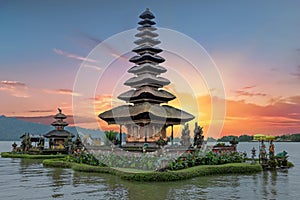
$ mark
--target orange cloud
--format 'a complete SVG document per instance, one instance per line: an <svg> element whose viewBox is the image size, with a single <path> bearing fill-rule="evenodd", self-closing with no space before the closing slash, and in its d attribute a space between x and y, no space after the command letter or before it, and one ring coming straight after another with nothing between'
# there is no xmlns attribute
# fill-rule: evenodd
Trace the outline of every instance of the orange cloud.
<svg viewBox="0 0 300 200"><path fill-rule="evenodd" d="M300 96L293 96L281 100L269 105L263 106L258 105L251 103L247 103L244 101L239 101L227 100L227 116L225 122L224 128L222 134L227 135L231 134L238 135L246 133L249 134L263 133L266 134L274 134L274 135L300 132Z"/></svg>
<svg viewBox="0 0 300 200"><path fill-rule="evenodd" d="M55 110L51 109L53 110L30 110L27 112L34 113L42 113L55 112Z"/></svg>
<svg viewBox="0 0 300 200"><path fill-rule="evenodd" d="M103 130L107 130L112 128L110 126L108 127L106 123L98 118L98 115L102 112L108 110L112 108L113 99L112 95L108 95L104 94L102 95L98 95L94 97L86 98L82 96L81 96L77 98L73 99L73 105L76 104L76 107L73 107L74 122L76 126L81 126L87 128L99 128ZM85 119L89 119L88 121Z"/></svg>
<svg viewBox="0 0 300 200"><path fill-rule="evenodd" d="M292 96L285 98L281 97L271 102L267 105L263 106L252 103L248 103L243 100L226 100L226 116L222 133L217 137L222 137L224 135L234 135L263 133L266 134L278 135L283 134L300 133L300 96ZM204 127L204 135L216 137L215 135L207 135L207 131L210 126L215 123L219 123L219 119L211 122L212 114L212 110L213 102L223 101L217 97L211 97L208 95L198 97L198 103L200 108L199 119L198 121L200 125Z"/></svg>
<svg viewBox="0 0 300 200"><path fill-rule="evenodd" d="M257 85L252 85L250 86L246 86L242 88L243 90L255 88L256 86Z"/></svg>
<svg viewBox="0 0 300 200"><path fill-rule="evenodd" d="M256 93L254 92L250 92L239 90L235 90L237 91L233 91L238 95L236 96L246 96L250 97L257 96L263 96L263 97L268 95L265 93L258 93L260 92Z"/></svg>
<svg viewBox="0 0 300 200"><path fill-rule="evenodd" d="M275 100L264 106L251 103L241 100L226 100L226 106L227 112L223 129L221 134L219 137L226 135L234 135L249 134L251 135L259 133L277 135L283 134L298 133L300 132L300 95L285 98L279 97ZM68 124L73 125L89 128L99 128L102 130L112 130L119 131L119 125L108 125L105 121L98 119L98 114L115 106L112 102L114 96L106 94L108 95L100 95L85 100L86 105L92 107L93 112L89 113L89 115L83 116L76 116L76 121L72 115L68 115ZM207 131L210 126L215 123L219 123L218 119L215 121L211 121L212 113L212 108L213 102L224 101L224 100L217 97L212 97L208 95L198 96L197 101L199 108L198 119L194 120L199 122L199 125L204 127L204 135L207 137L213 135L207 135ZM27 117L27 121L32 121L49 124L53 121L52 114L42 117ZM55 111L46 109L42 110L30 110L29 113L44 113L51 112L55 115ZM175 126L176 137L180 137L182 126ZM194 121L190 122L191 134L192 137L194 125ZM169 102L176 105L175 106L180 108L180 102ZM84 112L79 112L80 115L84 115ZM65 91L70 94L72 90ZM187 94L183 99L189 98ZM126 131L125 127L122 131Z"/></svg>
<svg viewBox="0 0 300 200"><path fill-rule="evenodd" d="M66 57L82 61L86 61L94 63L96 63L99 61L92 59L91 59L81 56L74 54L58 49L54 48L53 51L55 53L59 55L66 56Z"/></svg>
<svg viewBox="0 0 300 200"><path fill-rule="evenodd" d="M73 90L69 89L60 89L52 90L44 89L43 91L50 94L57 94L68 95L77 96L81 96L81 94L73 92Z"/></svg>
<svg viewBox="0 0 300 200"><path fill-rule="evenodd" d="M103 112L112 108L113 106L113 97L112 95L104 94L102 95L97 95L93 98L89 98L88 100L93 102L95 108L96 114L97 115L101 112Z"/></svg>
<svg viewBox="0 0 300 200"><path fill-rule="evenodd" d="M263 97L268 96L266 93L256 92L251 92L248 90L255 88L256 86L257 85L252 85L250 86L246 86L239 90L232 91L239 97L243 96L246 97L250 97L259 96Z"/></svg>
<svg viewBox="0 0 300 200"><path fill-rule="evenodd" d="M0 82L1 85L11 86L12 87L16 87L20 86L23 87L27 87L26 84L18 81L12 81L4 80Z"/></svg>
<svg viewBox="0 0 300 200"><path fill-rule="evenodd" d="M84 66L82 67L94 69L98 71L102 70L101 67L97 66L98 65L85 64L81 66Z"/></svg>
<svg viewBox="0 0 300 200"><path fill-rule="evenodd" d="M12 96L16 97L27 98L31 96L28 93L28 88L26 84L18 81L14 81L2 80L0 83L0 91L6 92Z"/></svg>

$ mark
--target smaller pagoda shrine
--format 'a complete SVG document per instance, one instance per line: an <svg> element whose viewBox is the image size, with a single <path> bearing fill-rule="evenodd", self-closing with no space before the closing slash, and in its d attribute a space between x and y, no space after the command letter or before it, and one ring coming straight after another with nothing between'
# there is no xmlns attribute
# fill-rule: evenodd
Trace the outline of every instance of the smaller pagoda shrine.
<svg viewBox="0 0 300 200"><path fill-rule="evenodd" d="M58 107L58 112L54 117L55 120L51 125L55 127L55 130L53 130L44 135L44 137L49 139L49 149L56 149L60 150L65 149L65 142L74 137L75 137L73 134L68 131L64 129L69 124L64 121L67 117L67 116L63 114L61 109L59 108Z"/></svg>

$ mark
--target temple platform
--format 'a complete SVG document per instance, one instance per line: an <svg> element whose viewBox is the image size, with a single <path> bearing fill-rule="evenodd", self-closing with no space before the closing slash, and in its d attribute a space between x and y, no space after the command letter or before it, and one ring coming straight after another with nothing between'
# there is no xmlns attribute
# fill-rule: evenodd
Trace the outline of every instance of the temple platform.
<svg viewBox="0 0 300 200"><path fill-rule="evenodd" d="M160 146L155 143L136 142L128 142L120 147L123 148L121 149L128 151L132 151L143 152L143 149L146 149L147 152L153 152L158 150L159 148L160 150Z"/></svg>

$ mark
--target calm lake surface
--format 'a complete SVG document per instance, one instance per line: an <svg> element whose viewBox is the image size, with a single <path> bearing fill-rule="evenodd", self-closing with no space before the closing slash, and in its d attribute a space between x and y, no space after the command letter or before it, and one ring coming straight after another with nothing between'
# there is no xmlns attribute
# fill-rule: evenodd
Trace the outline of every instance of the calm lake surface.
<svg viewBox="0 0 300 200"><path fill-rule="evenodd" d="M251 175L226 175L194 178L189 180L175 182L157 183L128 182L111 175L76 172L70 169L48 168L43 167L41 161L20 159L0 158L0 199L6 200L61 199L82 199L86 200L91 199L95 200L100 199L157 199L244 199L300 199L300 143L275 143L275 151L278 152L285 150L290 154L289 158L295 165L293 169L271 172L267 171ZM258 143L239 143L238 150L243 152L246 151L250 156L252 147L258 148ZM6 151L10 151L12 142L6 142L0 141L0 152Z"/></svg>

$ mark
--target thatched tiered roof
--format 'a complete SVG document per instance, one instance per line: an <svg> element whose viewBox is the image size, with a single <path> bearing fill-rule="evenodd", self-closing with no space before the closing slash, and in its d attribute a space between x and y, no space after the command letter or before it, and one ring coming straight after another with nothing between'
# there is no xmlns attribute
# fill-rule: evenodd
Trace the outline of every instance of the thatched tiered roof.
<svg viewBox="0 0 300 200"><path fill-rule="evenodd" d="M58 110L59 111L54 117L55 120L51 125L55 127L55 130L53 130L44 135L44 137L49 138L61 138L76 137L73 134L66 130L64 130L64 127L68 126L68 123L67 123L63 120L67 118L67 116L63 114L61 109L59 107Z"/></svg>
<svg viewBox="0 0 300 200"><path fill-rule="evenodd" d="M186 112L168 105L159 105L162 103L167 103L177 97L161 88L171 83L169 80L159 75L168 71L163 67L159 65L165 61L165 59L158 55L163 50L155 46L161 43L159 40L154 38L159 35L153 31L157 30L153 25L157 24L151 20L155 18L148 8L140 15L141 21L137 23L142 26L137 28L140 32L135 35L138 39L133 43L139 45L132 51L138 54L129 60L129 61L137 64L127 71L134 74L135 76L127 80L123 85L131 86L133 89L121 94L118 98L132 104L117 107L99 114L99 117L104 120L109 124L136 124L143 126L152 122L153 123L161 124L165 126L183 124L193 119L194 116Z"/></svg>
<svg viewBox="0 0 300 200"><path fill-rule="evenodd" d="M128 105L119 106L103 113L99 116L105 116L105 120L110 124L128 124L128 122L132 123L133 122L137 124L142 125L147 124L151 122L160 124L162 122L166 123L166 125L172 125L181 124L191 120L194 117L188 113L174 107L166 105L153 104L148 102L136 104L134 106Z"/></svg>

